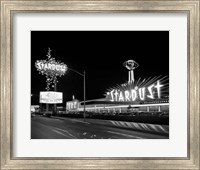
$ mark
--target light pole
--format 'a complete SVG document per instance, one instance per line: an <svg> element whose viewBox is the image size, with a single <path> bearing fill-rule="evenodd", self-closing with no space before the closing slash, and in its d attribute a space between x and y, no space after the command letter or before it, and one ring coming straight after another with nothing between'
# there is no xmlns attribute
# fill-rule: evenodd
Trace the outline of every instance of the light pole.
<svg viewBox="0 0 200 170"><path fill-rule="evenodd" d="M57 114L57 106L58 105L54 104L54 109L53 113L56 114ZM54 88L55 93L57 90L57 81L55 81Z"/></svg>
<svg viewBox="0 0 200 170"><path fill-rule="evenodd" d="M85 108L86 92L86 88L85 81L85 74L86 76L85 69L83 73L78 72L78 71L68 67L68 70L70 70L82 76L83 78L83 87L84 101L84 115L83 113L84 120L85 122L85 116L86 118L85 111L86 111Z"/></svg>
<svg viewBox="0 0 200 170"><path fill-rule="evenodd" d="M83 76L84 80L84 122L85 120L85 102L86 98L85 100L86 94L85 81L85 69L84 72Z"/></svg>

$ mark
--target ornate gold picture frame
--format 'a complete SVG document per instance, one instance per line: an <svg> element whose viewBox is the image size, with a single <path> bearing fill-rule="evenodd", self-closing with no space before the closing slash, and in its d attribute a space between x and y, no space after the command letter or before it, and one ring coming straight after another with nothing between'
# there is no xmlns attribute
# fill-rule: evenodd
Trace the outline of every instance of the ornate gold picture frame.
<svg viewBox="0 0 200 170"><path fill-rule="evenodd" d="M75 1L71 0L67 1L23 1L13 0L9 1L5 0L1 0L1 48L0 73L1 79L0 84L1 92L0 98L1 104L0 108L1 122L1 128L0 132L1 136L1 143L0 147L1 157L1 169L82 169L200 169L199 161L200 159L199 155L200 151L199 144L199 112L200 110L199 105L200 101L199 90L199 66L200 62L199 57L199 0L179 0L181 1L175 0L167 1L163 0L137 1L132 0L128 1ZM188 87L188 98L187 102L188 108L188 154L187 158L169 158L171 157L145 158L116 157L110 158L98 157L90 158L62 158L58 157L38 158L16 158L12 156L13 142L12 136L13 132L13 85L13 67L12 63L13 59L13 44L12 40L13 28L13 16L17 13L66 13L75 12L92 13L96 12L100 13L111 12L145 13L176 13L187 12L188 30L188 44L187 48L188 54L188 69L187 67L188 81L187 83Z"/></svg>

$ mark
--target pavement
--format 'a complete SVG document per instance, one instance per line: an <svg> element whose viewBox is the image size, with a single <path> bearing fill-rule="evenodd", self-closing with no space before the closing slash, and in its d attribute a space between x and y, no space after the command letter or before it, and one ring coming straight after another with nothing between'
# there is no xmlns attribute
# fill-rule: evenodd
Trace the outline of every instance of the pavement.
<svg viewBox="0 0 200 170"><path fill-rule="evenodd" d="M149 132L143 132L132 129L121 128L116 126L111 126L106 122L108 121L100 120L93 120L89 119L85 121L82 119L73 118L49 117L36 116L32 118L31 119L31 139L169 139L169 135L164 134L156 134Z"/></svg>

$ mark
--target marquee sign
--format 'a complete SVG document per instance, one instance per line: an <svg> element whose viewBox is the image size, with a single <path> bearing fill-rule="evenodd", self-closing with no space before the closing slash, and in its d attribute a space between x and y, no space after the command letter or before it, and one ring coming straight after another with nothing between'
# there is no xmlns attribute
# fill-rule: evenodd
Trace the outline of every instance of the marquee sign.
<svg viewBox="0 0 200 170"><path fill-rule="evenodd" d="M62 100L63 96L62 92L57 92L50 91L46 92L40 92L40 103L44 103L53 104L62 103Z"/></svg>
<svg viewBox="0 0 200 170"><path fill-rule="evenodd" d="M159 77L151 79L149 79L141 81L140 80L133 84L125 84L119 85L115 88L111 88L106 94L106 96L110 101L114 102L127 102L142 101L158 99L162 98L162 96L168 94L168 89L169 91L168 84L169 83L165 83L169 80L165 77L159 79Z"/></svg>
<svg viewBox="0 0 200 170"><path fill-rule="evenodd" d="M74 100L72 101L66 102L66 110L75 110L73 111L78 110L79 106L79 104L78 100Z"/></svg>

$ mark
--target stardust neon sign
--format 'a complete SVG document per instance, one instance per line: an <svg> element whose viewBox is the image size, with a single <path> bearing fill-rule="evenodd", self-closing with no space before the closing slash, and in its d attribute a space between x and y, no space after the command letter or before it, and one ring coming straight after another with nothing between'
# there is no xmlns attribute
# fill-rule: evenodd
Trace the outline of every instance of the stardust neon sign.
<svg viewBox="0 0 200 170"><path fill-rule="evenodd" d="M138 88L139 87L135 86L136 87L128 90L124 90L114 89L107 93L110 99L110 101L134 101L139 100L143 101L147 99L150 99L161 98L161 89L164 85L161 84L159 80L155 83L150 85L151 86L146 87L142 87Z"/></svg>
<svg viewBox="0 0 200 170"><path fill-rule="evenodd" d="M67 69L67 65L62 62L54 60L56 59L52 57L51 56L51 50L49 47L47 55L48 58L45 60L38 60L35 62L35 66L41 75L46 75L46 79L47 85L46 90L49 91L51 87L49 86L51 85L55 88L58 82L57 77L57 76L61 77L62 76L66 73Z"/></svg>
<svg viewBox="0 0 200 170"><path fill-rule="evenodd" d="M62 62L54 60L56 59L52 57L51 56L51 50L49 47L47 55L48 58L45 60L38 60L35 62L35 66L39 72L43 75L45 74L45 75L53 77L52 76L56 77L54 76L60 76L60 77L66 73L67 69L67 65Z"/></svg>
<svg viewBox="0 0 200 170"><path fill-rule="evenodd" d="M65 74L66 70L67 70L67 66L65 64L61 64L56 62L47 62L44 60L39 60L41 61L36 61L35 66L36 64L36 67L38 70L46 72L47 71L56 71L57 73L57 74L61 75Z"/></svg>

